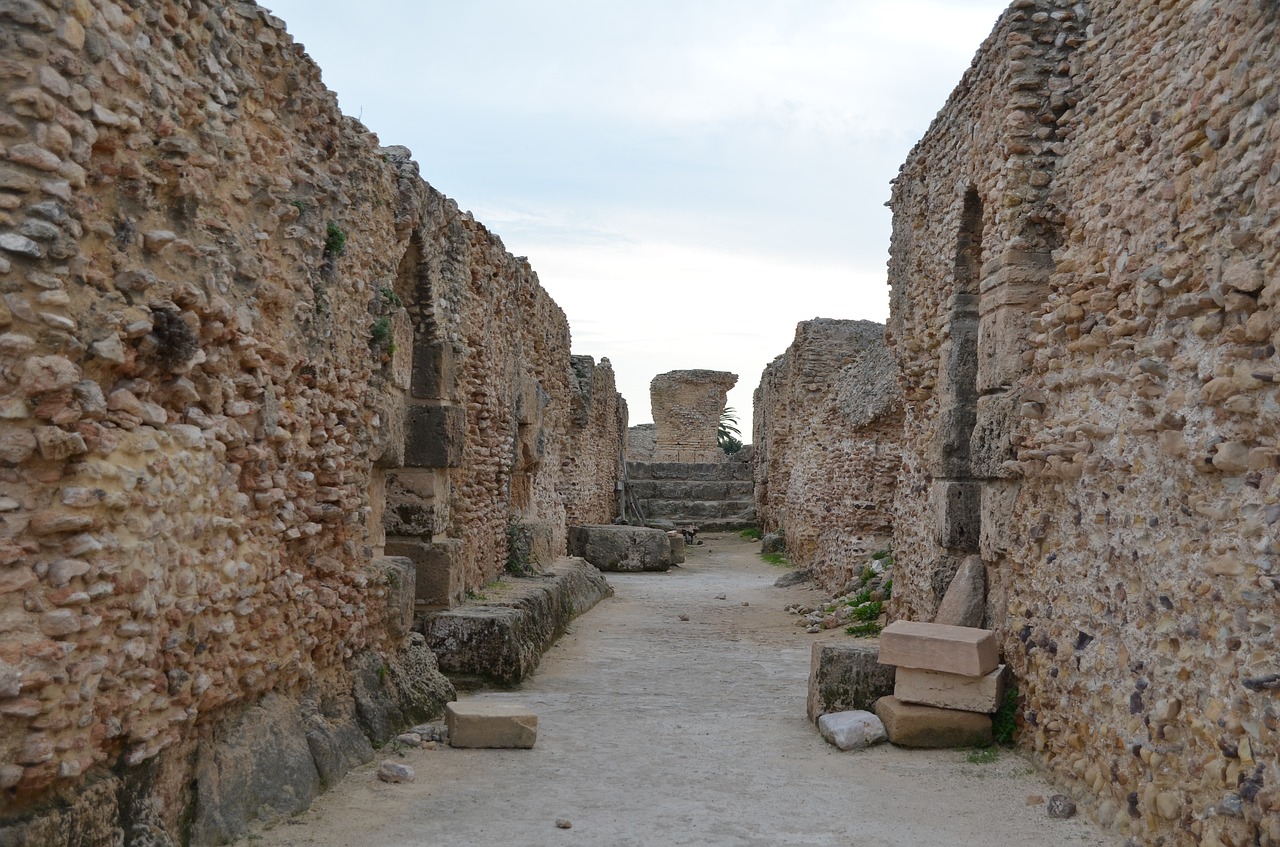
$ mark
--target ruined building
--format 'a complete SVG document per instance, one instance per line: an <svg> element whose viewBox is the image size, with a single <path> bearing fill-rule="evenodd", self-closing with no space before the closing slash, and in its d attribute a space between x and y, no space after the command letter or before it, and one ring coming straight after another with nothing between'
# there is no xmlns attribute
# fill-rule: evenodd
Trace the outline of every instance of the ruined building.
<svg viewBox="0 0 1280 847"><path fill-rule="evenodd" d="M656 375L650 383L651 406L656 428L656 440L653 461L697 463L723 461L726 455L718 448L716 434L725 405L727 393L738 382L735 374L706 370L679 370Z"/></svg>
<svg viewBox="0 0 1280 847"><path fill-rule="evenodd" d="M823 587L834 592L847 585L870 553L887 546L893 529L892 508L900 458L902 403L894 363L883 341L884 325L867 321L816 319L798 324L793 344L766 368L753 397L753 462L757 521L764 532L783 531L789 560L797 566L809 568Z"/></svg>
<svg viewBox="0 0 1280 847"><path fill-rule="evenodd" d="M295 812L402 724L436 710L451 691L413 627L415 606L444 605L503 573L512 521L526 528L545 557L564 553L565 521L607 522L614 516L625 416L608 364L571 356L568 324L525 260L509 255L496 237L421 180L407 150L388 147L340 111L312 62L272 16L252 2L0 2L0 417L0 841L28 844L217 841L237 836L257 814Z"/></svg>
<svg viewBox="0 0 1280 847"><path fill-rule="evenodd" d="M1129 0L1117 3L1016 0L894 181L889 342L898 362L906 406L902 469L895 502L895 612L928 621L959 560L979 553L989 577L986 624L997 631L1019 687L1022 739L1102 820L1148 844L1280 844L1280 657L1276 613L1280 587L1280 410L1276 348L1280 341L1280 9L1265 0Z"/></svg>

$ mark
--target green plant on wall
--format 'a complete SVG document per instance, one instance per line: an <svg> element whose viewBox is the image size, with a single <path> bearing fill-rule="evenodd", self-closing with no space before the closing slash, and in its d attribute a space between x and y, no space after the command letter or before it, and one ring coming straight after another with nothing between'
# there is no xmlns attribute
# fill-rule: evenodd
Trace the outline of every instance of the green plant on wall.
<svg viewBox="0 0 1280 847"><path fill-rule="evenodd" d="M347 236L345 232L333 221L328 221L326 228L326 235L324 247L325 254L329 256L336 256L340 255L344 252Z"/></svg>
<svg viewBox="0 0 1280 847"><path fill-rule="evenodd" d="M506 564L506 571L515 576L529 576L537 573L537 560L533 553L533 529L527 525L517 516L513 516L508 521L507 530L508 552Z"/></svg>

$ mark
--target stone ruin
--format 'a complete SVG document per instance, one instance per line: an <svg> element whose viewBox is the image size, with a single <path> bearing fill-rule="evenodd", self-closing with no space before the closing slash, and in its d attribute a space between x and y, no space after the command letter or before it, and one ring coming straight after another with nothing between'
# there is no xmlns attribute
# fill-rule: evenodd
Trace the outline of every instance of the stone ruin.
<svg viewBox="0 0 1280 847"><path fill-rule="evenodd" d="M728 391L736 385L738 377L733 373L705 370L675 370L655 376L650 385L651 404L656 430L656 441L653 458L655 462L707 463L723 461L726 457L718 445L716 436Z"/></svg>
<svg viewBox="0 0 1280 847"><path fill-rule="evenodd" d="M753 471L758 527L765 533L783 531L788 559L798 567L810 569L823 588L835 592L848 585L871 553L888 546L893 528L892 507L899 466L903 400L895 378L895 365L883 341L884 325L867 321L816 319L798 324L792 345L766 368L753 397Z"/></svg>
<svg viewBox="0 0 1280 847"><path fill-rule="evenodd" d="M1016 0L894 181L888 342L898 362L906 415L894 520L894 616L929 622L953 572L968 555L980 555L989 585L984 613L1017 680L1021 740L1098 820L1143 844L1280 844L1280 652L1276 614L1280 585L1280 408L1276 351L1280 341L1280 16L1274 3L1131 0L1119 3Z"/></svg>
<svg viewBox="0 0 1280 847"><path fill-rule="evenodd" d="M718 445L717 433L729 390L737 383L736 374L706 370L679 370L658 375L651 381L651 402L655 424L632 427L628 432L626 477L627 501L625 512L629 518L646 521L657 519L695 525L707 530L739 528L755 524L749 447L730 457Z"/></svg>
<svg viewBox="0 0 1280 847"><path fill-rule="evenodd" d="M0 3L0 359L0 836L6 844L223 842L241 835L254 815L293 813L407 723L438 711L453 692L424 643L418 610L451 604L504 572L517 534L541 567L564 553L567 521L608 522L614 517L626 415L607 362L571 356L568 323L525 260L421 179L407 149L387 146L340 110L315 66L276 18L251 2L18 2Z"/></svg>

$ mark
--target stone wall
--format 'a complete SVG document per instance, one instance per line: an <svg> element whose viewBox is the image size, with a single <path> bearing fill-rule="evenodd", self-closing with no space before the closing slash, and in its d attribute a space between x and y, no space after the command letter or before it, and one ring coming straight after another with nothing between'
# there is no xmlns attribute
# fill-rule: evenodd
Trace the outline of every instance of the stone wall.
<svg viewBox="0 0 1280 847"><path fill-rule="evenodd" d="M960 557L980 552L988 572L987 623L998 631L1020 689L1021 739L1100 819L1148 844L1280 844L1280 755L1276 619L1280 541L1280 399L1277 394L1280 150L1280 18L1273 3L1134 0L1113 4L1020 0L1007 12L894 184L890 337L907 402L903 473L897 495L895 613L927 620Z"/></svg>
<svg viewBox="0 0 1280 847"><path fill-rule="evenodd" d="M618 483L621 477L627 434L627 404L616 389L615 377L609 360L603 357L598 366L590 356L572 356L573 372L576 386L572 399L571 437L565 454L563 478L560 484L566 503L566 524L570 526L611 523L621 512Z"/></svg>
<svg viewBox="0 0 1280 847"><path fill-rule="evenodd" d="M656 451L657 435L657 429L655 424L649 423L630 426L627 432L626 457L628 461L643 462L652 462Z"/></svg>
<svg viewBox="0 0 1280 847"><path fill-rule="evenodd" d="M657 433L653 462L701 463L723 461L726 455L718 447L717 432L728 392L737 383L737 376L731 373L706 370L677 370L658 375L650 382L651 406Z"/></svg>
<svg viewBox="0 0 1280 847"><path fill-rule="evenodd" d="M116 767L171 834L194 813L201 832L218 834L217 811L187 795L193 761L215 755L221 725L244 715L267 692L292 700L313 696L326 716L359 687L357 667L394 668L407 643L406 590L433 562L376 557L397 537L409 547L444 543L450 579L475 587L502 572L511 516L539 524L549 550L563 553L565 514L599 511L602 498L567 461L568 451L612 456L623 435L610 380L595 373L587 428L576 427L568 326L526 262L422 180L404 148L382 148L365 127L341 115L318 70L276 19L252 3L20 0L0 9L0 292L0 788L6 815L22 814L63 791L75 791Z"/></svg>
<svg viewBox="0 0 1280 847"><path fill-rule="evenodd" d="M756 514L763 532L783 530L789 559L799 566L811 568L824 588L835 592L848 584L869 553L888 544L893 522L891 513L900 459L899 445L902 429L902 397L895 378L895 365L883 342L884 326L868 321L817 319L798 323L794 342L765 369L753 398L753 432Z"/></svg>

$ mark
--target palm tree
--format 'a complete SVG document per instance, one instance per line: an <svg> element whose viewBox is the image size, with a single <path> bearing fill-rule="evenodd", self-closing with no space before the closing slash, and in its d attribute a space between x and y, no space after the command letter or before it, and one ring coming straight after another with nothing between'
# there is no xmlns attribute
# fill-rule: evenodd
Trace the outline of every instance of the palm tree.
<svg viewBox="0 0 1280 847"><path fill-rule="evenodd" d="M741 433L737 425L738 420L735 411L730 407L725 407L720 416L717 434L717 442L720 449L730 455L742 449Z"/></svg>

